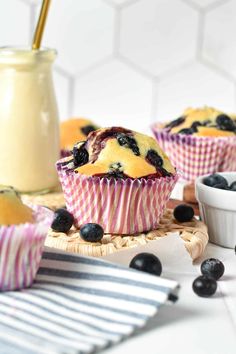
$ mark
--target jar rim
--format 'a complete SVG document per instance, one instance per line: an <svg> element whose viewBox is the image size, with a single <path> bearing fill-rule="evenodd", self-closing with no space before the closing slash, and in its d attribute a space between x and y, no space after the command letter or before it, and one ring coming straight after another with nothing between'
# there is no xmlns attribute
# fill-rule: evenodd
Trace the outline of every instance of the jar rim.
<svg viewBox="0 0 236 354"><path fill-rule="evenodd" d="M3 46L5 47L0 47L0 62L3 62L2 63L6 61L9 63L23 62L27 62L42 61L50 62L54 60L57 54L57 52L55 49L43 47L38 50L33 50L29 47L11 46Z"/></svg>
<svg viewBox="0 0 236 354"><path fill-rule="evenodd" d="M0 55L7 55L22 54L27 54L32 55L30 54L39 55L44 55L50 53L54 53L56 56L57 52L55 49L46 47L42 47L39 49L37 49L35 50L30 47L18 46L0 46Z"/></svg>

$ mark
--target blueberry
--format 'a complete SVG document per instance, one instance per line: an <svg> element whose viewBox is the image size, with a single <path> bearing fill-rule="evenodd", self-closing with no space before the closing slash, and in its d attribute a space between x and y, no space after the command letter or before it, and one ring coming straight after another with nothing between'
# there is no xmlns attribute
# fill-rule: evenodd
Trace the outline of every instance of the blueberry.
<svg viewBox="0 0 236 354"><path fill-rule="evenodd" d="M235 182L231 183L230 187L229 187L231 191L236 191L236 181L233 181Z"/></svg>
<svg viewBox="0 0 236 354"><path fill-rule="evenodd" d="M103 176L109 179L113 178L117 180L118 179L126 179L127 177L122 171L116 170L111 170L106 174Z"/></svg>
<svg viewBox="0 0 236 354"><path fill-rule="evenodd" d="M167 123L166 128L173 128L180 125L181 124L185 121L185 117L180 117L174 120L168 124Z"/></svg>
<svg viewBox="0 0 236 354"><path fill-rule="evenodd" d="M87 136L90 132L94 131L97 129L92 125L88 125L86 126L81 128L82 133Z"/></svg>
<svg viewBox="0 0 236 354"><path fill-rule="evenodd" d="M218 174L211 174L213 175L209 175L209 176L204 178L203 180L203 184L207 185L208 186L213 187L217 184L223 184L228 187L228 183L226 179L222 176Z"/></svg>
<svg viewBox="0 0 236 354"><path fill-rule="evenodd" d="M109 169L108 173L103 175L103 177L105 177L109 179L111 178L118 179L123 179L127 178L127 175L124 174L122 170L123 169L123 165L119 162L114 162L116 163L112 163L109 167Z"/></svg>
<svg viewBox="0 0 236 354"><path fill-rule="evenodd" d="M158 257L157 257L153 254L143 252L145 253L140 253L135 256L131 261L129 265L129 267L137 270L149 273L155 275L160 276L162 272L162 265Z"/></svg>
<svg viewBox="0 0 236 354"><path fill-rule="evenodd" d="M209 258L211 259L207 259L201 263L201 272L202 274L213 278L216 280L218 280L224 274L225 268L223 263L219 260L214 258Z"/></svg>
<svg viewBox="0 0 236 354"><path fill-rule="evenodd" d="M198 130L198 128L197 130L198 126L202 126L201 122L197 121L196 121L192 123L191 128L194 132L197 132Z"/></svg>
<svg viewBox="0 0 236 354"><path fill-rule="evenodd" d="M150 149L147 153L146 160L147 158L148 162L157 168L160 167L162 167L163 163L163 160L159 154L154 150Z"/></svg>
<svg viewBox="0 0 236 354"><path fill-rule="evenodd" d="M180 222L186 222L191 221L194 215L194 211L192 207L188 205L184 204L181 204L176 207L175 208L173 213L176 220Z"/></svg>
<svg viewBox="0 0 236 354"><path fill-rule="evenodd" d="M202 122L202 126L208 126L212 123L211 120L205 120Z"/></svg>
<svg viewBox="0 0 236 354"><path fill-rule="evenodd" d="M79 146L81 147L77 147L76 144L73 149L73 154L74 166L77 167L81 166L85 164L89 161L89 156L88 152L85 148L84 145L86 144L83 144Z"/></svg>
<svg viewBox="0 0 236 354"><path fill-rule="evenodd" d="M216 119L216 122L218 126L221 130L231 131L235 131L236 130L236 126L233 120L228 116L224 114L220 114L222 115L218 115Z"/></svg>
<svg viewBox="0 0 236 354"><path fill-rule="evenodd" d="M117 140L119 144L120 145L131 149L136 156L139 156L140 154L139 148L135 139L134 138L123 133L119 133L118 135L117 133Z"/></svg>
<svg viewBox="0 0 236 354"><path fill-rule="evenodd" d="M65 209L64 208L60 208L55 211L54 216L53 223L52 221L51 227L54 231L66 233L69 231L72 226L74 222L74 218L72 214Z"/></svg>
<svg viewBox="0 0 236 354"><path fill-rule="evenodd" d="M87 223L80 228L80 235L82 239L88 242L98 242L103 238L104 232L103 228L98 224L94 223Z"/></svg>
<svg viewBox="0 0 236 354"><path fill-rule="evenodd" d="M192 285L193 290L198 296L203 297L208 297L213 295L216 291L217 287L217 283L215 279L211 277L204 275L197 277L194 281Z"/></svg>
<svg viewBox="0 0 236 354"><path fill-rule="evenodd" d="M178 133L178 134L189 135L193 134L195 131L191 128L183 128L185 129L181 129Z"/></svg>
<svg viewBox="0 0 236 354"><path fill-rule="evenodd" d="M227 186L223 183L219 183L217 184L216 184L212 187L215 188L225 190L229 190L229 187Z"/></svg>

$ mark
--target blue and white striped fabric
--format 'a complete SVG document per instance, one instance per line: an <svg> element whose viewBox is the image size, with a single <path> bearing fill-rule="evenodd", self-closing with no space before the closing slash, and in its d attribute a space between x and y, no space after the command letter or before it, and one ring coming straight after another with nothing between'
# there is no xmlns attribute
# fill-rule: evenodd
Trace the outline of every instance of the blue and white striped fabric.
<svg viewBox="0 0 236 354"><path fill-rule="evenodd" d="M36 280L32 288L15 292L0 293L0 354L57 353L69 354L80 353L94 353L117 343L131 335L136 329L144 326L150 317L154 315L160 306L170 299L175 301L178 286L176 282L153 276L98 259L79 256L48 249L44 252Z"/></svg>

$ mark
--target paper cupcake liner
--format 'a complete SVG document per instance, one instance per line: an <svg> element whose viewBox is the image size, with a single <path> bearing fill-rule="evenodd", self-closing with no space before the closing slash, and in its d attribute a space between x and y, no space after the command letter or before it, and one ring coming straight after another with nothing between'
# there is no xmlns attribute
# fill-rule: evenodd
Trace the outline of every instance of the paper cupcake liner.
<svg viewBox="0 0 236 354"><path fill-rule="evenodd" d="M65 197L67 209L74 215L76 227L80 227L84 224L91 222L100 224L106 233L119 234L128 234L132 235L151 230L156 228L165 208L178 177L177 175L170 177L163 177L150 180L141 179L131 180L133 179L118 180L80 175L62 165L63 159L57 163L57 169Z"/></svg>
<svg viewBox="0 0 236 354"><path fill-rule="evenodd" d="M66 149L61 149L60 152L60 157L63 158L67 157L71 155L71 151Z"/></svg>
<svg viewBox="0 0 236 354"><path fill-rule="evenodd" d="M172 134L164 130L159 130L155 125L152 126L152 130L159 144L169 157L172 163L180 173L183 179L189 181L193 181L198 177L202 175L223 171L232 171L236 170L236 137L199 137L188 135Z"/></svg>
<svg viewBox="0 0 236 354"><path fill-rule="evenodd" d="M33 282L37 272L41 258L44 242L49 228L52 221L53 213L48 209L38 206L28 205L33 209L35 218L35 223L28 223L19 225L1 226L0 231L0 291L4 291L20 289L30 287Z"/></svg>

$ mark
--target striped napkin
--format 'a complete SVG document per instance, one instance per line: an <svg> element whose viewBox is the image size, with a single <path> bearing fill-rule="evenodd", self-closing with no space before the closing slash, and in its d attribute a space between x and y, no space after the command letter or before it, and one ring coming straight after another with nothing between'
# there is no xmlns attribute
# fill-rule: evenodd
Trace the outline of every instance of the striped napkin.
<svg viewBox="0 0 236 354"><path fill-rule="evenodd" d="M160 306L169 300L173 301L177 299L178 286L176 282L153 276L98 259L70 254L51 249L45 249L36 280L32 288L14 292L0 293L0 353L14 354L51 353L71 354L78 353L94 353L115 344L128 337L137 329L143 327L151 316L155 314Z"/></svg>

